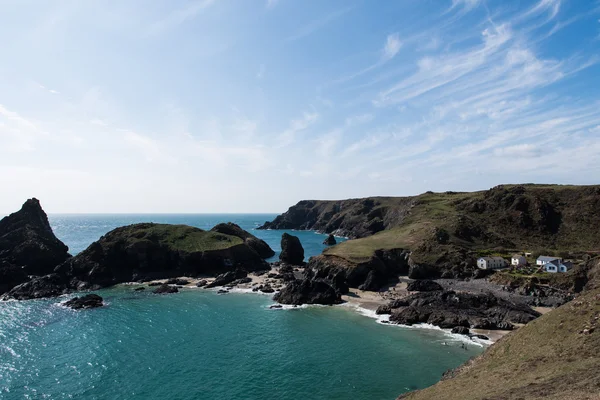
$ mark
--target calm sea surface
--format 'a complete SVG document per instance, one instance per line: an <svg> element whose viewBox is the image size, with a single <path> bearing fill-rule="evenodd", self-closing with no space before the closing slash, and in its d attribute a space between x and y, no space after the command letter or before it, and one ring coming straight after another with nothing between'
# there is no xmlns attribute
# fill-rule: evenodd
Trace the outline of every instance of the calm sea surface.
<svg viewBox="0 0 600 400"><path fill-rule="evenodd" d="M436 382L444 371L455 367L483 350L475 344L463 349L460 340L435 330L405 328L379 324L346 306L270 310L271 296L242 293L219 295L211 291L190 288L174 295L163 296L134 292L126 285L97 292L105 298L107 306L99 309L77 312L58 305L66 298L0 303L0 399L358 399L362 400L391 399L408 390L425 387ZM282 231L251 231L257 226L275 215L50 215L50 222L57 236L76 254L114 227L137 222L158 222L187 224L207 229L220 222L232 221L265 240L278 252ZM309 232L291 232L301 238L307 257L321 253L325 236Z"/></svg>

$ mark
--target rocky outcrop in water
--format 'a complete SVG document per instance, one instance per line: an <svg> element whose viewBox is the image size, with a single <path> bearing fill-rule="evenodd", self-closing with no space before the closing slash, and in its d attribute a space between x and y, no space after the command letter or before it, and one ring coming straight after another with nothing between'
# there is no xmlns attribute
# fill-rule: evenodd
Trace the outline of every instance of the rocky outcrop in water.
<svg viewBox="0 0 600 400"><path fill-rule="evenodd" d="M330 246L336 245L337 243L336 239L335 239L334 235L330 234L329 234L327 238L324 240L323 244Z"/></svg>
<svg viewBox="0 0 600 400"><path fill-rule="evenodd" d="M167 294L178 293L179 291L177 287L175 286L170 285L166 284L162 284L155 289L153 291L154 294Z"/></svg>
<svg viewBox="0 0 600 400"><path fill-rule="evenodd" d="M290 283L274 296L274 300L280 303L285 304L297 305L306 304L316 304L329 305L341 303L341 298L334 288L322 281L305 279L303 280L295 280Z"/></svg>
<svg viewBox="0 0 600 400"><path fill-rule="evenodd" d="M298 237L284 233L281 239L281 252L279 257L282 262L293 265L304 265L304 250L300 241Z"/></svg>
<svg viewBox="0 0 600 400"><path fill-rule="evenodd" d="M249 271L266 270L268 266L255 249L239 236L233 236L214 231L207 231L183 225L172 225L144 223L118 228L108 233L75 257L68 259L54 269L54 273L31 280L16 287L4 295L3 299L13 298L22 299L56 296L70 291L85 290L94 290L119 283L126 282L187 276L215 275L242 268Z"/></svg>
<svg viewBox="0 0 600 400"><path fill-rule="evenodd" d="M29 276L38 276L51 273L56 266L69 258L68 247L55 236L51 228L46 214L37 199L33 198L26 201L20 210L0 220L0 294L8 291L14 287L29 280Z"/></svg>
<svg viewBox="0 0 600 400"><path fill-rule="evenodd" d="M407 297L399 302L393 302L388 305L391 322L406 325L411 325L419 323L426 323L448 329L460 327L487 329L496 329L511 330L514 323L526 324L541 315L526 305L513 303L499 298L489 293L481 294L459 293L452 291L435 291L433 292L421 292Z"/></svg>
<svg viewBox="0 0 600 400"><path fill-rule="evenodd" d="M77 310L82 309L86 309L95 308L103 306L103 299L101 296L94 294L88 294L80 297L76 297L64 303L64 305L73 309Z"/></svg>

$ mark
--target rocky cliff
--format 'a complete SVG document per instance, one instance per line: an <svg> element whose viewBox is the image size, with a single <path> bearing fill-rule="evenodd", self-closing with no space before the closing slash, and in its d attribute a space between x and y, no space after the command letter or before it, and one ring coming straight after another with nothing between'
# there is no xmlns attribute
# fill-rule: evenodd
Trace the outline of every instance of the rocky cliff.
<svg viewBox="0 0 600 400"><path fill-rule="evenodd" d="M467 193L425 193L419 196L398 198L380 197L339 201L302 201L274 220L263 225L261 229L309 229L356 238L326 249L323 255L333 262L343 260L355 266L370 262L378 250L402 250L410 252L410 268L407 273L414 279L445 277L476 277L482 273L474 266L477 254L482 251L528 251L554 254L600 250L600 231L594 228L600 224L600 186L518 185L502 185L486 191Z"/></svg>
<svg viewBox="0 0 600 400"><path fill-rule="evenodd" d="M37 199L33 198L26 201L20 210L0 220L0 294L23 282L27 281L31 275L44 275L52 272L55 267L69 258L68 249L54 234L49 224L47 216Z"/></svg>
<svg viewBox="0 0 600 400"><path fill-rule="evenodd" d="M264 256L271 253L261 243L258 248L262 255L258 253L256 244L249 233L235 229L235 235L220 233L221 227L210 232L184 225L175 225L144 223L118 228L108 233L79 254L55 267L53 273L31 280L16 287L3 296L5 298L26 299L30 298L54 296L73 290L97 289L124 282L180 276L196 276L206 274L214 275L241 268L251 271L268 269L268 264L263 260Z"/></svg>

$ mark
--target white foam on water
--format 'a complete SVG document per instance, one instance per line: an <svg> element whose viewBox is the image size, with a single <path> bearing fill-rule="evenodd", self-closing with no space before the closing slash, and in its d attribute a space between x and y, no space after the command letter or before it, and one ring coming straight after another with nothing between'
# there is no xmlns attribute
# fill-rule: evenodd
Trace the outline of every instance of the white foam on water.
<svg viewBox="0 0 600 400"><path fill-rule="evenodd" d="M488 346L494 343L493 341L476 338L472 338L466 335L450 333L452 332L447 329L443 329L435 325L423 323L421 324L408 325L389 323L389 315L377 315L375 311L373 310L362 307L356 304L344 303L340 306L344 306L352 308L357 312L362 315L376 320L377 323L388 326L399 328L408 329L431 330L439 331L449 338L453 342L461 342L467 344L475 345L483 347Z"/></svg>

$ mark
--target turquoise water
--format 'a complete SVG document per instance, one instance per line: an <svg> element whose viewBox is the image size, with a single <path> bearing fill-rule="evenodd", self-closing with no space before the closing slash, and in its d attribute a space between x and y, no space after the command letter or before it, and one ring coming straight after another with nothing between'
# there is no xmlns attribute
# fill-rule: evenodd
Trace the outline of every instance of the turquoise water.
<svg viewBox="0 0 600 400"><path fill-rule="evenodd" d="M279 256L281 235L285 232L298 236L304 246L306 259L310 256L320 254L326 246L322 244L327 235L319 234L309 231L259 230L255 229L266 221L274 219L277 214L141 214L125 215L121 214L109 215L49 215L49 220L56 236L69 246L70 252L74 255L80 252L101 236L114 228L135 223L146 222L184 224L207 230L222 222L233 222L267 242L276 252L275 259ZM337 238L338 241L343 241L343 238Z"/></svg>
<svg viewBox="0 0 600 400"><path fill-rule="evenodd" d="M459 340L435 330L413 329L379 324L346 306L270 310L271 296L241 293L222 295L200 289L186 289L175 295L163 296L134 292L129 285L98 291L108 304L98 309L77 312L58 305L66 298L0 303L0 399L7 399L275 399L393 399L406 390L425 387L438 381L442 373L482 351L476 344L463 349ZM51 223L59 237L76 252L121 221L135 222L140 216L83 217L51 216ZM316 253L324 236L308 232L294 232L300 236L308 256ZM205 228L199 216L153 217L156 222L188 223ZM275 248L282 232L275 231L256 231ZM243 216L236 220L228 217L246 228L265 217Z"/></svg>

